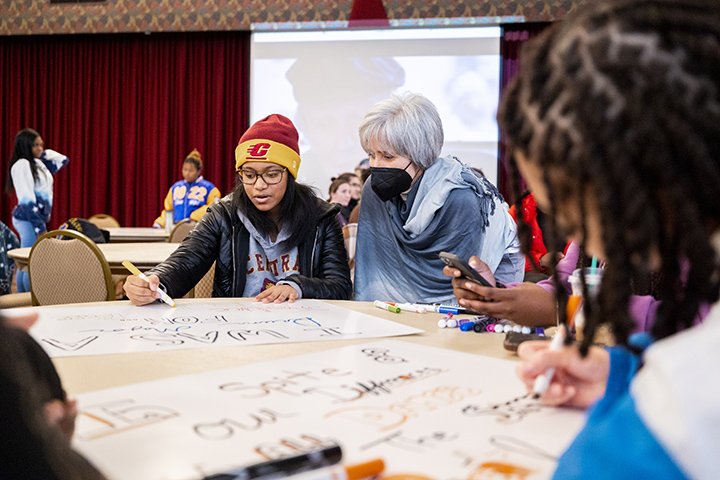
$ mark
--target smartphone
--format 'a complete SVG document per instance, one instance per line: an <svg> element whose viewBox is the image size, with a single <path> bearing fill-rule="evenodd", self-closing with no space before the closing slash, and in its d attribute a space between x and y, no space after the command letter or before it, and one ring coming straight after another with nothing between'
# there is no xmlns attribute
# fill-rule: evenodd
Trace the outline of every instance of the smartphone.
<svg viewBox="0 0 720 480"><path fill-rule="evenodd" d="M459 270L464 278L487 287L494 288L487 280L470 267L466 261L462 260L455 254L446 252L440 252L439 256L445 264Z"/></svg>
<svg viewBox="0 0 720 480"><path fill-rule="evenodd" d="M552 336L548 336L533 334L525 334L511 331L507 333L503 343L504 348L509 351L516 352L519 345L525 341L538 340L544 341L548 341L552 339Z"/></svg>

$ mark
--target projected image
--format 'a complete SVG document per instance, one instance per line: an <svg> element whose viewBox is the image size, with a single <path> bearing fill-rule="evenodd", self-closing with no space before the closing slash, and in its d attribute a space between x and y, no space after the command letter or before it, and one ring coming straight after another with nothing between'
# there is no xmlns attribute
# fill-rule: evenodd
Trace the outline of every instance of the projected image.
<svg viewBox="0 0 720 480"><path fill-rule="evenodd" d="M296 107L293 119L303 136L301 147L302 158L308 168L302 175L311 170L315 173L318 181L329 178L345 171L352 171L354 167L365 155L359 144L357 130L362 118L375 103L389 96L405 85L405 72L399 63L391 57L340 57L332 63L323 58L317 57L297 59L285 75L291 84ZM310 83L309 78L316 78Z"/></svg>
<svg viewBox="0 0 720 480"><path fill-rule="evenodd" d="M499 30L494 28L432 30L312 32L278 32L255 34L253 41L251 120L255 121L273 112L281 113L291 118L299 129L302 163L299 174L300 181L314 185L324 194L333 176L352 169L365 155L360 146L357 131L362 118L374 104L396 92L411 91L421 93L434 102L443 120L446 141L443 154L455 155L464 162L482 169L492 182L496 180L497 145L496 113L499 87Z"/></svg>

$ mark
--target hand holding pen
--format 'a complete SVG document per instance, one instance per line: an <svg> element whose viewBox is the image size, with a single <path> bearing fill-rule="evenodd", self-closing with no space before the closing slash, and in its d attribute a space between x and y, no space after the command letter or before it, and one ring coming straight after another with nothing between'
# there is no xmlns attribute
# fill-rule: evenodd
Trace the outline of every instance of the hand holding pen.
<svg viewBox="0 0 720 480"><path fill-rule="evenodd" d="M159 299L170 306L175 307L175 303L160 287L160 281L158 275L153 275L147 276L141 272L129 261L125 260L123 264L133 275L128 277L124 283L123 288L128 298L135 305L143 305L151 303Z"/></svg>
<svg viewBox="0 0 720 480"><path fill-rule="evenodd" d="M546 390L540 396L541 402L548 405L567 406L579 408L586 408L592 405L604 395L609 373L609 355L607 351L599 347L591 347L586 358L581 358L576 345L562 346L554 350L547 344L553 342L529 341L521 344L518 349L518 354L521 360L517 368L517 373L526 386L529 392L534 393L537 383L542 383L546 380L539 381L538 377L542 375L548 378L548 369L554 369Z"/></svg>

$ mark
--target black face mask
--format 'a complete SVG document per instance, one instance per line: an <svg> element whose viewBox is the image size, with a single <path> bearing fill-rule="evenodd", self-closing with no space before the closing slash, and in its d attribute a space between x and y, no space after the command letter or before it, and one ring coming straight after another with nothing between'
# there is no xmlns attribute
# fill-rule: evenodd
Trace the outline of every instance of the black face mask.
<svg viewBox="0 0 720 480"><path fill-rule="evenodd" d="M385 202L399 195L409 189L412 183L412 177L405 170L410 166L411 162L403 169L379 167L371 167L371 187L381 200Z"/></svg>

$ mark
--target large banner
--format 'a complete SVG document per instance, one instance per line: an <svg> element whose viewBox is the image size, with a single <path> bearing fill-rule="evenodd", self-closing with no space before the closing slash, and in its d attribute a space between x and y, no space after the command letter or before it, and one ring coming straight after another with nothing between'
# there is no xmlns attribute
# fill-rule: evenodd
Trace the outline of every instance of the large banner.
<svg viewBox="0 0 720 480"><path fill-rule="evenodd" d="M333 340L342 339L387 337L420 333L421 330L317 300L301 300L294 303L268 304L257 302L239 301L235 303L206 301L181 304L174 308L160 303L141 307L124 304L108 303L103 305L42 308L38 309L40 318L30 332L52 357L158 351L216 346L231 346Z"/></svg>
<svg viewBox="0 0 720 480"><path fill-rule="evenodd" d="M528 396L514 372L515 362L389 340L385 340L268 362L83 394L78 397L80 409L74 444L111 479L192 479L267 460L277 459L339 443L346 463L353 464L381 457L386 463L386 475L413 474L432 479L506 478L529 479L548 478L556 463L556 459L582 425L585 414L576 410L544 407Z"/></svg>

